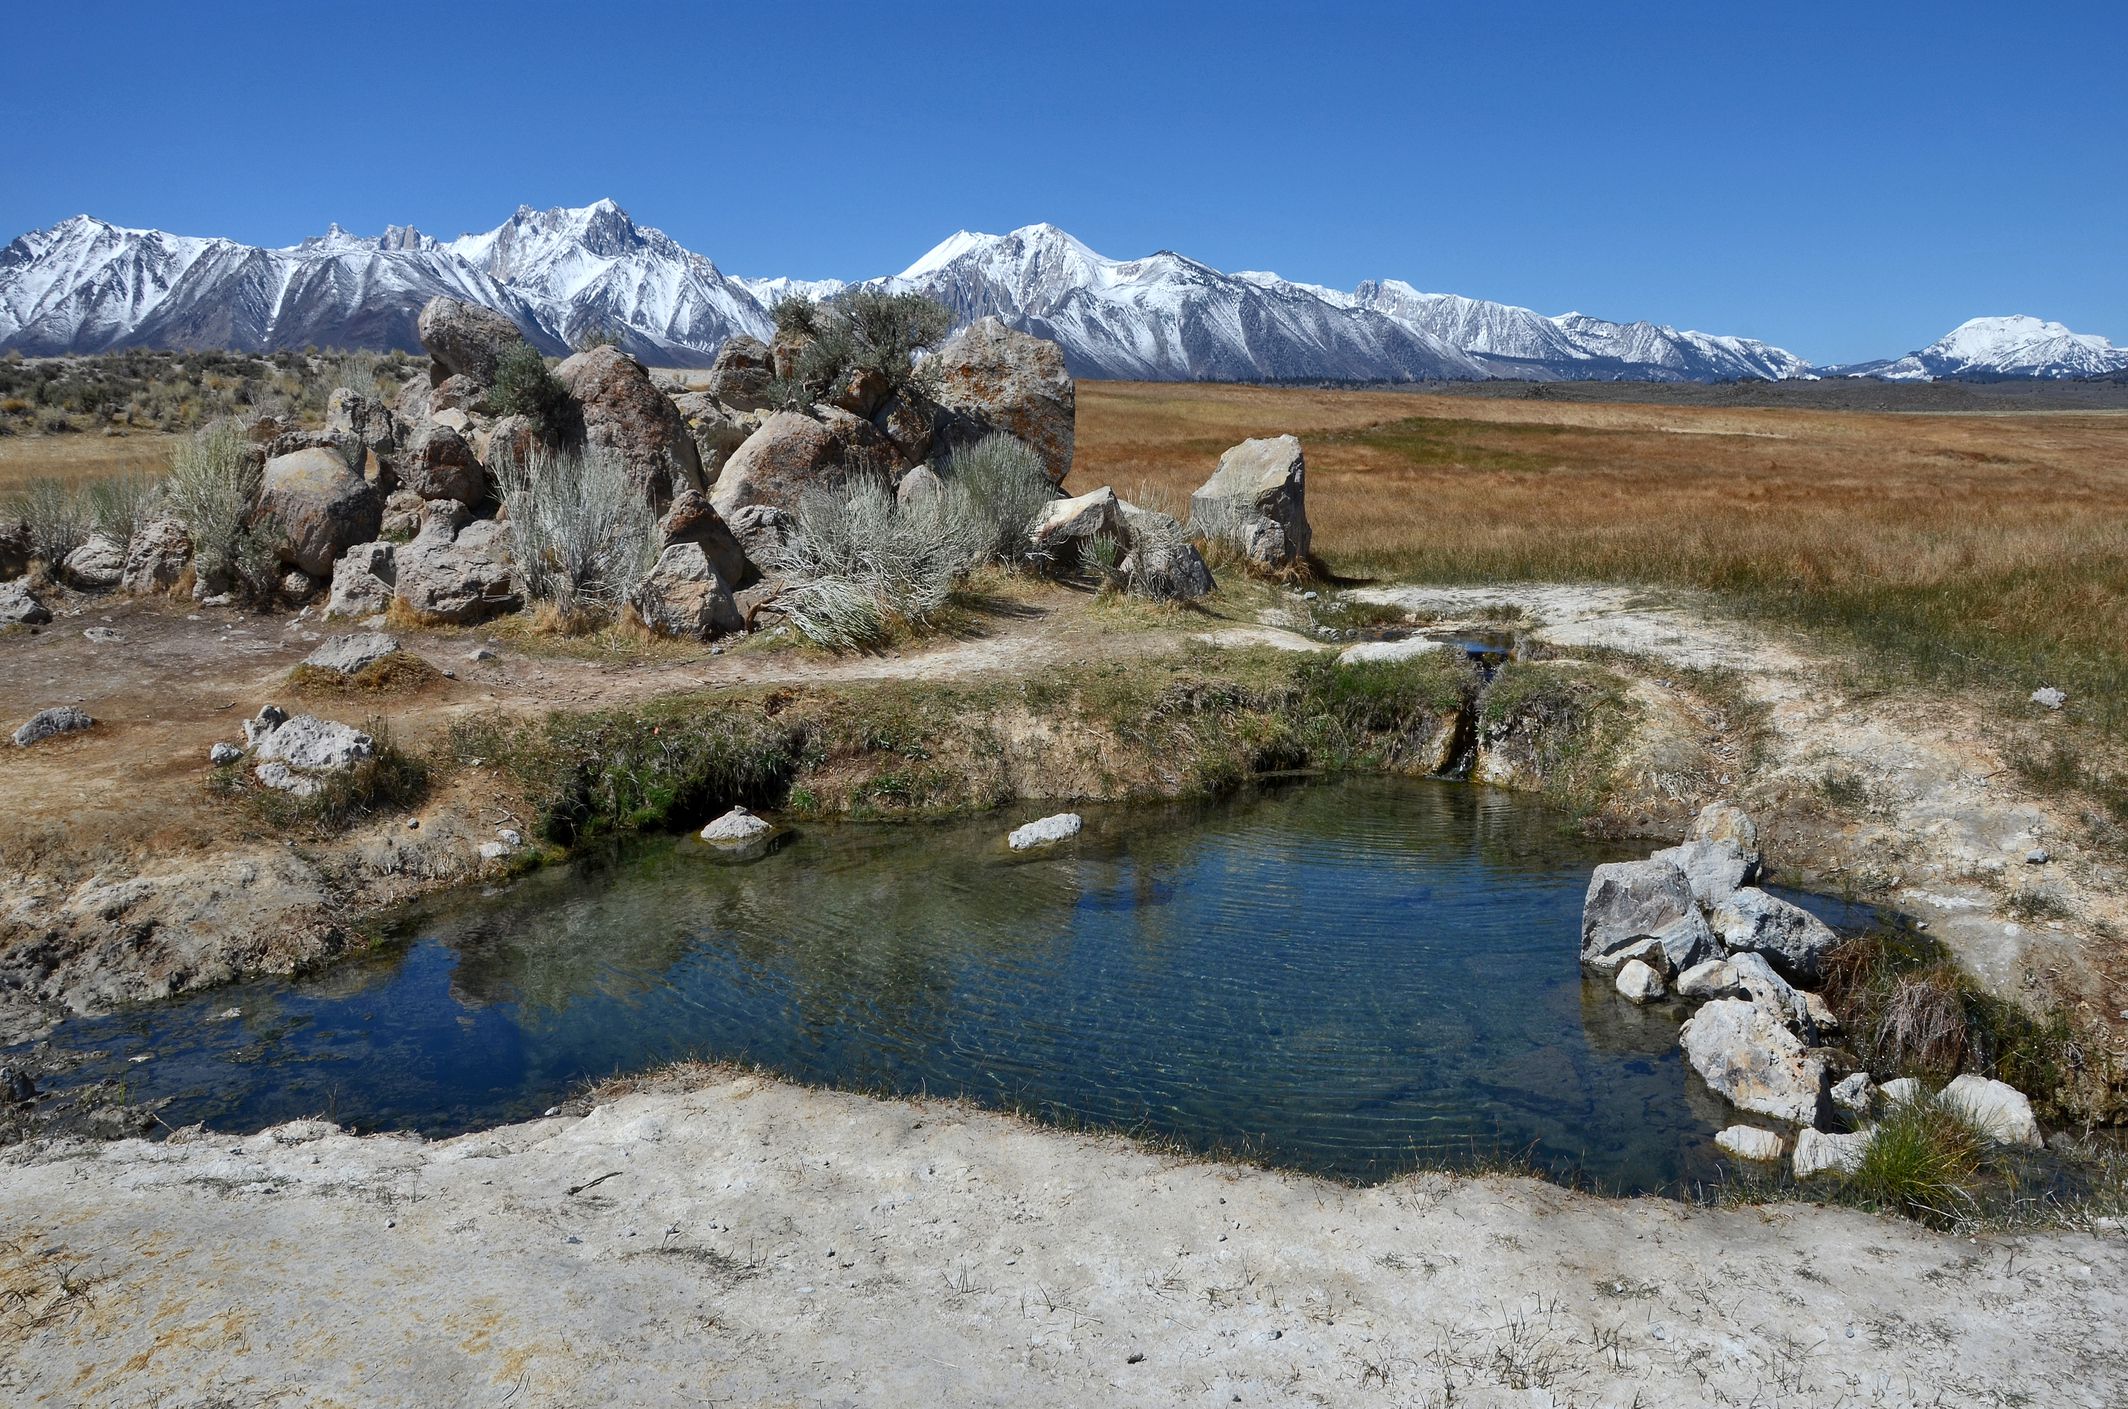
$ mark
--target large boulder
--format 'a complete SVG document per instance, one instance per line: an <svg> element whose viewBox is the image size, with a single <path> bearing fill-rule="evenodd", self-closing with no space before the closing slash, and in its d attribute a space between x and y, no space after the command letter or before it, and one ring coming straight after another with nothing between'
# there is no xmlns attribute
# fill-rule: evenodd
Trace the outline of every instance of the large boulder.
<svg viewBox="0 0 2128 1409"><path fill-rule="evenodd" d="M269 459L264 467L257 513L277 523L281 536L277 551L281 560L315 577L330 578L334 563L348 547L377 538L382 518L383 497L335 451L320 446Z"/></svg>
<svg viewBox="0 0 2128 1409"><path fill-rule="evenodd" d="M61 576L69 584L82 590L106 590L119 586L123 579L127 553L126 545L114 538L99 532L67 554L61 568Z"/></svg>
<svg viewBox="0 0 2128 1409"><path fill-rule="evenodd" d="M1657 936L1698 915L1687 879L1682 871L1665 860L1613 862L1595 868L1586 894L1582 922L1581 962L1600 968L1615 968L1621 953L1642 940ZM1672 969L1686 969L1690 963L1673 961Z"/></svg>
<svg viewBox="0 0 2128 1409"><path fill-rule="evenodd" d="M1696 902L1704 909L1712 911L1735 893L1753 874L1753 866L1732 842L1724 840L1696 840L1655 852L1651 859L1667 861L1675 865L1686 875Z"/></svg>
<svg viewBox="0 0 2128 1409"><path fill-rule="evenodd" d="M630 594L630 603L645 626L662 635L702 640L743 629L744 621L734 602L730 582L716 571L699 543L686 542L665 547L654 567Z"/></svg>
<svg viewBox="0 0 2128 1409"><path fill-rule="evenodd" d="M23 580L0 582L0 626L17 625L42 625L52 621L51 612Z"/></svg>
<svg viewBox="0 0 2128 1409"><path fill-rule="evenodd" d="M445 375L430 377L433 386L453 375L464 375L483 385L492 385L500 356L525 338L511 318L497 311L440 294L423 306L418 319L418 335L423 346Z"/></svg>
<svg viewBox="0 0 2128 1409"><path fill-rule="evenodd" d="M954 415L917 390L909 389L891 394L871 413L870 421L892 445L901 464L914 466L929 459L942 431L953 422Z"/></svg>
<svg viewBox="0 0 2128 1409"><path fill-rule="evenodd" d="M1746 861L1750 869L1747 881L1755 877L1762 860L1757 829L1753 820L1743 809L1729 801L1718 801L1706 805L1697 816L1686 838L1687 842L1705 842L1726 843L1735 848Z"/></svg>
<svg viewBox="0 0 2128 1409"><path fill-rule="evenodd" d="M1715 999L1702 1006L1682 1027L1679 1039L1686 1058L1708 1086L1739 1107L1804 1126L1816 1126L1829 1116L1829 1080L1824 1061L1766 1007L1744 999Z"/></svg>
<svg viewBox="0 0 2128 1409"><path fill-rule="evenodd" d="M1072 466L1075 431L1075 387L1058 344L1010 328L994 317L985 317L963 329L940 348L933 361L937 371L936 400L956 416L955 438L974 439L995 430L1009 433L1036 449L1052 482L1062 483Z"/></svg>
<svg viewBox="0 0 2128 1409"><path fill-rule="evenodd" d="M756 338L740 334L729 337L716 354L708 379L709 394L724 405L740 411L768 409L768 387L775 375L769 347Z"/></svg>
<svg viewBox="0 0 2128 1409"><path fill-rule="evenodd" d="M1213 475L1191 497L1191 528L1209 539L1233 543L1255 567L1275 572L1305 562L1311 549L1311 530L1305 513L1304 457L1299 440L1291 435L1246 440L1223 454Z"/></svg>
<svg viewBox="0 0 2128 1409"><path fill-rule="evenodd" d="M391 554L394 596L420 621L467 626L522 607L524 599L521 584L514 570L506 525L494 520L473 520L463 506L452 500L433 501L419 533Z"/></svg>
<svg viewBox="0 0 2128 1409"><path fill-rule="evenodd" d="M336 562L325 616L329 618L364 618L387 610L394 593L396 578L395 545L387 540L353 546Z"/></svg>
<svg viewBox="0 0 2128 1409"><path fill-rule="evenodd" d="M735 409L707 392L688 392L672 399L695 443L705 484L714 484L727 460L762 423L760 413Z"/></svg>
<svg viewBox="0 0 2128 1409"><path fill-rule="evenodd" d="M125 558L122 580L123 590L138 595L167 594L181 581L193 555L193 546L184 524L174 518L160 517L146 523L135 536Z"/></svg>
<svg viewBox="0 0 2128 1409"><path fill-rule="evenodd" d="M834 455L846 478L863 474L890 480L901 466L900 454L893 443L871 422L838 406L823 403L814 405L812 414L823 426L834 445Z"/></svg>
<svg viewBox="0 0 2128 1409"><path fill-rule="evenodd" d="M401 486L427 500L453 499L472 508L488 497L488 476L472 447L458 431L446 425L433 422L415 432L395 465Z"/></svg>
<svg viewBox="0 0 2128 1409"><path fill-rule="evenodd" d="M754 504L737 509L725 517L726 525L740 545L753 568L764 571L775 562L790 542L796 530L794 515L774 505Z"/></svg>
<svg viewBox="0 0 2128 1409"><path fill-rule="evenodd" d="M694 490L687 490L678 495L660 523L661 547L690 543L701 546L710 565L726 584L734 588L743 585L750 576L748 556L730 528L717 513L707 497Z"/></svg>
<svg viewBox="0 0 2128 1409"><path fill-rule="evenodd" d="M561 363L554 374L578 404L586 444L619 454L648 502L661 512L682 489L703 489L700 455L693 437L673 401L657 387L644 367L617 348L607 344L575 354Z"/></svg>
<svg viewBox="0 0 2128 1409"><path fill-rule="evenodd" d="M813 418L790 411L773 414L726 460L710 498L717 512L736 529L735 514L747 506L765 506L792 510L810 488L839 486L843 477L841 447L826 426Z"/></svg>
<svg viewBox="0 0 2128 1409"><path fill-rule="evenodd" d="M1825 957L1840 943L1836 932L1805 910L1751 886L1736 891L1715 908L1710 921L1717 936L1729 951L1755 951L1765 955L1776 970L1793 982L1814 983L1822 974Z"/></svg>

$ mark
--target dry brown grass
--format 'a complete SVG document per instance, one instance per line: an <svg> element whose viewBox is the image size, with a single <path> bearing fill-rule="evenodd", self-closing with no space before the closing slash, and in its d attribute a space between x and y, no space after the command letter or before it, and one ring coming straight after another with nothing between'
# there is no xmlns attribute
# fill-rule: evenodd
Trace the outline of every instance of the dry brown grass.
<svg viewBox="0 0 2128 1409"><path fill-rule="evenodd" d="M0 497L19 489L32 480L49 477L71 482L141 474L160 476L168 470L170 452L180 436L160 432L135 430L115 437L95 433L76 433L60 435L24 434L0 436Z"/></svg>
<svg viewBox="0 0 2128 1409"><path fill-rule="evenodd" d="M1212 385L1082 383L1073 489L1144 484L1181 499L1210 472L1220 451L1245 436L1293 431L1306 445L1316 549L1334 571L1452 581L1578 579L1677 585L1722 593L1743 608L1846 634L1860 646L1930 676L2021 694L2044 682L2068 688L2088 719L2114 732L2128 727L2128 413L2087 411L1968 415L1630 405Z"/></svg>

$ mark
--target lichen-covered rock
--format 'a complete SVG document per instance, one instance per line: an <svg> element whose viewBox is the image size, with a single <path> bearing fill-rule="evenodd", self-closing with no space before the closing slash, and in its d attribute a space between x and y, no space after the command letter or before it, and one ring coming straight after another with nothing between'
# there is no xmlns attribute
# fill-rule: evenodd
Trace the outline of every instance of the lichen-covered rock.
<svg viewBox="0 0 2128 1409"><path fill-rule="evenodd" d="M727 405L710 393L690 392L673 398L673 403L695 442L704 483L711 486L715 483L728 459L762 423L762 414L752 411L743 411Z"/></svg>
<svg viewBox="0 0 2128 1409"><path fill-rule="evenodd" d="M255 763L278 762L299 773L318 774L344 770L375 754L372 737L346 724L305 714L293 716L253 733L251 744Z"/></svg>
<svg viewBox="0 0 2128 1409"><path fill-rule="evenodd" d="M930 458L943 428L952 421L954 415L916 389L909 389L889 395L871 414L870 421L892 445L901 464L910 466L921 464Z"/></svg>
<svg viewBox="0 0 2128 1409"><path fill-rule="evenodd" d="M937 401L954 415L953 433L956 443L1001 430L1031 446L1041 457L1051 482L1061 484L1072 467L1075 435L1075 387L1058 344L1010 328L993 316L971 323L944 344L935 356Z"/></svg>
<svg viewBox="0 0 2128 1409"><path fill-rule="evenodd" d="M412 434L402 454L397 458L396 469L401 486L425 500L454 499L470 508L481 504L488 496L488 475L469 442L456 430L440 423L432 422Z"/></svg>
<svg viewBox="0 0 2128 1409"><path fill-rule="evenodd" d="M765 575L796 532L794 516L776 506L756 504L744 507L724 516L727 526L741 546L751 566Z"/></svg>
<svg viewBox="0 0 2128 1409"><path fill-rule="evenodd" d="M138 595L167 594L181 581L193 555L193 545L184 524L174 518L162 517L150 521L135 535L126 555L122 577L123 590Z"/></svg>
<svg viewBox="0 0 2128 1409"><path fill-rule="evenodd" d="M329 618L361 619L386 610L393 596L396 577L394 543L377 541L352 547L336 562L325 615Z"/></svg>
<svg viewBox="0 0 2128 1409"><path fill-rule="evenodd" d="M431 378L432 386L455 374L464 375L482 384L492 386L500 356L525 339L523 333L509 317L495 310L440 294L423 306L418 318L417 331L422 345L446 375Z"/></svg>
<svg viewBox="0 0 2128 1409"><path fill-rule="evenodd" d="M833 456L846 478L862 474L890 480L901 466L899 453L891 441L869 421L837 406L823 403L813 406L812 417L820 422L833 444Z"/></svg>
<svg viewBox="0 0 2128 1409"><path fill-rule="evenodd" d="M2000 1144L2036 1149L2043 1147L2043 1140L2028 1097L2009 1084L1967 1072L1956 1077L1943 1089L1942 1098L1946 1104L1960 1111L1985 1135Z"/></svg>
<svg viewBox="0 0 2128 1409"><path fill-rule="evenodd" d="M364 464L358 468L374 482L379 482L390 469L391 458L399 447L401 431L397 419L383 402L343 387L335 390L328 399L325 428L329 432L353 437L365 450Z"/></svg>
<svg viewBox="0 0 2128 1409"><path fill-rule="evenodd" d="M304 665L345 675L353 675L370 665L400 651L402 643L396 638L385 633L366 632L342 634L330 637L316 648L305 660Z"/></svg>
<svg viewBox="0 0 2128 1409"><path fill-rule="evenodd" d="M1834 1083L1830 1093L1833 1103L1852 1114L1866 1117L1874 1111L1879 1095L1876 1085L1868 1073L1857 1071Z"/></svg>
<svg viewBox="0 0 2128 1409"><path fill-rule="evenodd" d="M775 375L769 347L756 338L740 334L729 337L716 354L707 382L710 395L728 407L742 411L767 409L769 386Z"/></svg>
<svg viewBox="0 0 2128 1409"><path fill-rule="evenodd" d="M628 466L632 478L654 508L661 512L681 490L704 488L700 456L693 435L671 399L658 389L645 368L614 346L606 345L575 354L561 363L554 373L578 405L586 444L617 453Z"/></svg>
<svg viewBox="0 0 2128 1409"><path fill-rule="evenodd" d="M727 585L735 589L747 583L753 575L746 553L730 528L717 513L707 497L697 491L687 490L676 496L660 524L662 546L693 542L702 548L710 565Z"/></svg>
<svg viewBox="0 0 2128 1409"><path fill-rule="evenodd" d="M40 711L15 730L11 738L16 747L26 747L63 734L84 731L94 727L97 721L83 710L72 706L59 706Z"/></svg>
<svg viewBox="0 0 2128 1409"><path fill-rule="evenodd" d="M1816 1126L1828 1116L1828 1081L1824 1062L1766 1007L1748 1000L1724 998L1708 1002L1683 1024L1679 1039L1686 1058L1708 1086L1739 1107L1801 1125Z"/></svg>
<svg viewBox="0 0 2128 1409"><path fill-rule="evenodd" d="M766 506L784 510L793 510L809 489L839 486L843 477L840 445L819 421L790 411L770 415L725 462L710 498L717 512L737 530L736 512L750 506Z"/></svg>
<svg viewBox="0 0 2128 1409"><path fill-rule="evenodd" d="M1191 497L1191 528L1211 540L1232 543L1256 567L1273 572L1305 562L1311 550L1312 536L1305 509L1305 460L1299 440L1292 435L1246 440L1224 453L1214 474Z"/></svg>
<svg viewBox="0 0 2128 1409"><path fill-rule="evenodd" d="M1684 970L1678 978L1677 991L1680 997L1697 1001L1726 997L1741 997L1743 993L1735 966L1726 959L1706 959Z"/></svg>
<svg viewBox="0 0 2128 1409"><path fill-rule="evenodd" d="M123 579L126 559L126 545L109 536L99 532L67 554L61 568L61 575L67 583L79 589L92 591L107 590L119 586Z"/></svg>
<svg viewBox="0 0 2128 1409"><path fill-rule="evenodd" d="M383 498L335 450L312 448L269 459L264 467L257 515L279 525L279 559L314 577L330 579L335 561L352 545L377 538L383 513Z"/></svg>
<svg viewBox="0 0 2128 1409"><path fill-rule="evenodd" d="M1584 963L1599 964L1614 952L1644 938L1655 936L1698 914L1685 873L1667 861L1651 860L1608 863L1594 868L1583 909L1581 958Z"/></svg>
<svg viewBox="0 0 2128 1409"><path fill-rule="evenodd" d="M734 602L729 582L714 569L700 543L685 542L665 547L656 564L630 595L630 604L647 627L661 635L702 640L743 629L744 622Z"/></svg>
<svg viewBox="0 0 2128 1409"><path fill-rule="evenodd" d="M419 619L442 624L470 625L522 607L524 598L512 560L506 526L493 520L475 520L454 500L433 501L419 534L393 552L394 596Z"/></svg>
<svg viewBox="0 0 2128 1409"><path fill-rule="evenodd" d="M1821 975L1825 956L1840 942L1836 933L1809 912L1751 886L1739 889L1717 907L1710 920L1716 935L1729 950L1763 952L1777 970L1794 982L1813 982Z"/></svg>
<svg viewBox="0 0 2128 1409"><path fill-rule="evenodd" d="M0 582L0 625L44 625L52 620L51 612L26 583L20 580Z"/></svg>

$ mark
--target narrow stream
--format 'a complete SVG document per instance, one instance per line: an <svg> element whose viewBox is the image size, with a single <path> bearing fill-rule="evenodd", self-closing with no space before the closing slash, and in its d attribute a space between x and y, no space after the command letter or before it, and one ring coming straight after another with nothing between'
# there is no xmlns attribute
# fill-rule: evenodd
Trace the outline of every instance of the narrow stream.
<svg viewBox="0 0 2128 1409"><path fill-rule="evenodd" d="M1239 1151L1289 1167L1358 1179L1517 1155L1556 1176L1627 1192L1673 1189L1717 1174L1711 1136L1727 1115L1681 1062L1675 1010L1634 1008L1577 967L1578 917L1591 866L1627 851L1563 836L1558 817L1526 797L1448 782L1365 779L1297 785L1216 806L1092 810L1078 843L1035 860L1008 857L1000 836L1017 814L946 823L812 826L764 861L722 864L691 841L661 840L434 905L410 917L393 947L305 979L262 981L60 1027L54 1044L97 1054L66 1080L122 1079L130 1101L166 1099L162 1120L239 1131L320 1113L350 1126L449 1133L536 1115L589 1080L689 1056L748 1060L800 1079L871 1090L959 1095L1075 1123L1149 1131L1200 1149Z"/></svg>

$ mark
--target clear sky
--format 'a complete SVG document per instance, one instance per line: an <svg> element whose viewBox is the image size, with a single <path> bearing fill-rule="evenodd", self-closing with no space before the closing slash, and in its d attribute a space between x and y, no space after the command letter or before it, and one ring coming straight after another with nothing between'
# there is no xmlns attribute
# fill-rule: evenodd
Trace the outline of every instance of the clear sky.
<svg viewBox="0 0 2128 1409"><path fill-rule="evenodd" d="M1173 249L1225 269L1256 268L1342 288L1372 276L1521 304L1760 336L1820 362L1900 354L1976 314L2033 313L2128 343L2128 8L2117 4L1294 4L627 3L109 4L78 0L10 9L0 93L0 241L81 211L120 223L285 245L337 222L366 234L403 222L446 237L499 224L519 203L581 205L605 195L736 274L862 277L899 270L948 233L1051 221L1115 258Z"/></svg>

